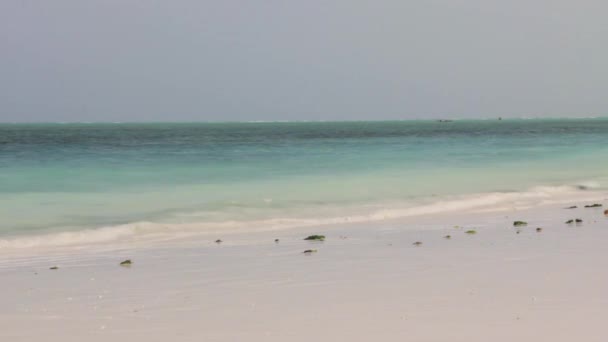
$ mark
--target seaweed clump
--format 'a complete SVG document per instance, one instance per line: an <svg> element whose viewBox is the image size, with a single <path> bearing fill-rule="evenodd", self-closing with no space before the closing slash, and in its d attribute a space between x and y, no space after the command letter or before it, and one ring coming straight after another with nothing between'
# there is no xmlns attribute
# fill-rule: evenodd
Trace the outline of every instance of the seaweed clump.
<svg viewBox="0 0 608 342"><path fill-rule="evenodd" d="M517 227L522 226L526 226L527 224L527 222L523 221L514 221L513 226Z"/></svg>
<svg viewBox="0 0 608 342"><path fill-rule="evenodd" d="M303 240L312 241L323 241L325 240L325 236L323 235L311 235L307 237Z"/></svg>

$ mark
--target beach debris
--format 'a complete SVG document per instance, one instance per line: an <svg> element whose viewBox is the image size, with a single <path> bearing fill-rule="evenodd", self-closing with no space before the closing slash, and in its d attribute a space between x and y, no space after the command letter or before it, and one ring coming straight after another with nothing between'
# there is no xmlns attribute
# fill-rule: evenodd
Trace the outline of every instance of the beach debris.
<svg viewBox="0 0 608 342"><path fill-rule="evenodd" d="M274 241L275 243L279 243L281 241L279 239L275 239Z"/></svg>
<svg viewBox="0 0 608 342"><path fill-rule="evenodd" d="M516 229L516 234L520 234L521 232L522 231L518 229L517 231Z"/></svg>
<svg viewBox="0 0 608 342"><path fill-rule="evenodd" d="M571 224L575 222L573 221L575 220L571 219L565 222L567 224Z"/></svg>
<svg viewBox="0 0 608 342"><path fill-rule="evenodd" d="M132 261L129 259L122 261L119 265L124 267L128 267L132 265Z"/></svg>
<svg viewBox="0 0 608 342"><path fill-rule="evenodd" d="M574 220L576 221L574 222L578 223L582 223L584 221L582 219L578 218Z"/></svg>
<svg viewBox="0 0 608 342"><path fill-rule="evenodd" d="M541 227L537 227L536 230L536 232L542 232L542 228Z"/></svg>
<svg viewBox="0 0 608 342"><path fill-rule="evenodd" d="M414 246L418 246L417 247L422 245L422 242L418 241L417 241L413 243Z"/></svg>
<svg viewBox="0 0 608 342"><path fill-rule="evenodd" d="M526 226L527 224L527 222L523 221L514 221L513 224L513 226L517 227L522 226Z"/></svg>
<svg viewBox="0 0 608 342"><path fill-rule="evenodd" d="M443 237L445 238L443 239L451 239L451 235L447 235Z"/></svg>
<svg viewBox="0 0 608 342"><path fill-rule="evenodd" d="M477 231L475 230L468 230L464 232L467 234L472 235L477 233Z"/></svg>
<svg viewBox="0 0 608 342"><path fill-rule="evenodd" d="M574 206L567 207L564 209L574 209L578 208L575 204Z"/></svg>
<svg viewBox="0 0 608 342"><path fill-rule="evenodd" d="M323 235L311 235L307 237L303 240L314 241L323 241L325 240L325 236Z"/></svg>
<svg viewBox="0 0 608 342"><path fill-rule="evenodd" d="M48 269L52 270L56 270L60 268L57 266L53 266Z"/></svg>
<svg viewBox="0 0 608 342"><path fill-rule="evenodd" d="M221 244L223 241L220 239L219 239L214 242L217 244Z"/></svg>
<svg viewBox="0 0 608 342"><path fill-rule="evenodd" d="M604 213L604 215L608 216L608 210L605 210Z"/></svg>
<svg viewBox="0 0 608 342"><path fill-rule="evenodd" d="M310 250L305 250L303 253L303 254L308 255L312 254L313 253L317 253L317 249L308 249Z"/></svg>
<svg viewBox="0 0 608 342"><path fill-rule="evenodd" d="M602 207L602 204L600 204L596 203L596 204L589 205L585 205L585 208L595 208Z"/></svg>

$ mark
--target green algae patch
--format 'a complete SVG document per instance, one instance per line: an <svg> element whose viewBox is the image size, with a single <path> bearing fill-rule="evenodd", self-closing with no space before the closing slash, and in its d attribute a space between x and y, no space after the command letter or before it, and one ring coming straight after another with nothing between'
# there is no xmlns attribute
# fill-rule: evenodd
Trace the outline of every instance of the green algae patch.
<svg viewBox="0 0 608 342"><path fill-rule="evenodd" d="M323 235L311 235L307 237L303 240L312 241L325 241L325 236Z"/></svg>

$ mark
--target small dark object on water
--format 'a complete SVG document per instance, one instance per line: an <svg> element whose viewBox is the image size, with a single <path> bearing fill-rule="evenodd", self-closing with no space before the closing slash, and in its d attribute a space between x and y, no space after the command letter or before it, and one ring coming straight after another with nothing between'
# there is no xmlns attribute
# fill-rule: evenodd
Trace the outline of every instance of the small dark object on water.
<svg viewBox="0 0 608 342"><path fill-rule="evenodd" d="M541 232L542 230L542 228L538 227L537 229L536 227L536 232Z"/></svg>
<svg viewBox="0 0 608 342"><path fill-rule="evenodd" d="M130 266L132 265L132 261L130 259L126 259L128 260L125 260L121 262L120 261L120 266Z"/></svg>
<svg viewBox="0 0 608 342"><path fill-rule="evenodd" d="M518 226L526 226L527 224L527 222L523 221L514 221L513 225L517 227Z"/></svg>
<svg viewBox="0 0 608 342"><path fill-rule="evenodd" d="M418 247L419 246L423 245L422 244L422 242L418 241L416 242L414 242L413 245Z"/></svg>
<svg viewBox="0 0 608 342"><path fill-rule="evenodd" d="M451 235L447 235L443 237L446 239L451 239Z"/></svg>
<svg viewBox="0 0 608 342"><path fill-rule="evenodd" d="M565 208L566 209L575 209L579 207L576 206L572 206Z"/></svg>
<svg viewBox="0 0 608 342"><path fill-rule="evenodd" d="M604 213L604 215L608 216L608 210L605 210Z"/></svg>
<svg viewBox="0 0 608 342"><path fill-rule="evenodd" d="M279 239L275 239L274 241L275 243L279 243L280 240Z"/></svg>
<svg viewBox="0 0 608 342"><path fill-rule="evenodd" d="M219 239L214 242L217 244L221 244L223 241L220 239Z"/></svg>
<svg viewBox="0 0 608 342"><path fill-rule="evenodd" d="M598 203L590 205L585 205L585 208L595 208L602 207L602 204L596 204Z"/></svg>
<svg viewBox="0 0 608 342"><path fill-rule="evenodd" d="M574 220L576 221L574 222L578 223L582 223L583 221L583 220L578 218Z"/></svg>
<svg viewBox="0 0 608 342"><path fill-rule="evenodd" d="M464 233L472 235L478 233L474 230L469 230Z"/></svg>
<svg viewBox="0 0 608 342"><path fill-rule="evenodd" d="M309 249L311 250L306 250L302 253L304 254L308 254L307 255L314 253L318 252L317 251L316 249Z"/></svg>
<svg viewBox="0 0 608 342"><path fill-rule="evenodd" d="M521 232L522 231L518 230L517 229L516 234L520 234Z"/></svg>
<svg viewBox="0 0 608 342"><path fill-rule="evenodd" d="M323 235L311 235L307 237L303 240L316 241L323 241L325 240L325 236Z"/></svg>
<svg viewBox="0 0 608 342"><path fill-rule="evenodd" d="M575 222L573 221L575 220L571 219L565 222L567 224L571 224Z"/></svg>
<svg viewBox="0 0 608 342"><path fill-rule="evenodd" d="M48 268L51 270L56 270L59 268L57 266L53 266L53 267Z"/></svg>

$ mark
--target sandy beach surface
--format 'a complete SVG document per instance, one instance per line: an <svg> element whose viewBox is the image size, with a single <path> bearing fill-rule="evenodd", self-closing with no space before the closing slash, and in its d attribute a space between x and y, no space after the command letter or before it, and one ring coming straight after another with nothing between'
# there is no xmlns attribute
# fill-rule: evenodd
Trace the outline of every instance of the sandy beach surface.
<svg viewBox="0 0 608 342"><path fill-rule="evenodd" d="M579 209L565 209L557 204L537 208L483 213L457 213L422 216L392 221L350 224L266 232L205 236L145 245L132 244L94 245L76 249L2 251L0 265L0 341L371 341L606 341L608 334L605 327L608 316L608 218L603 214L607 202L603 200L604 208L588 209L578 202ZM308 234L325 234L325 242L303 241ZM583 224L565 224L566 219L583 218ZM515 220L527 221L528 225L520 228L512 227ZM118 266L126 258L134 263L129 267ZM306 249L316 249L317 253L303 254Z"/></svg>

